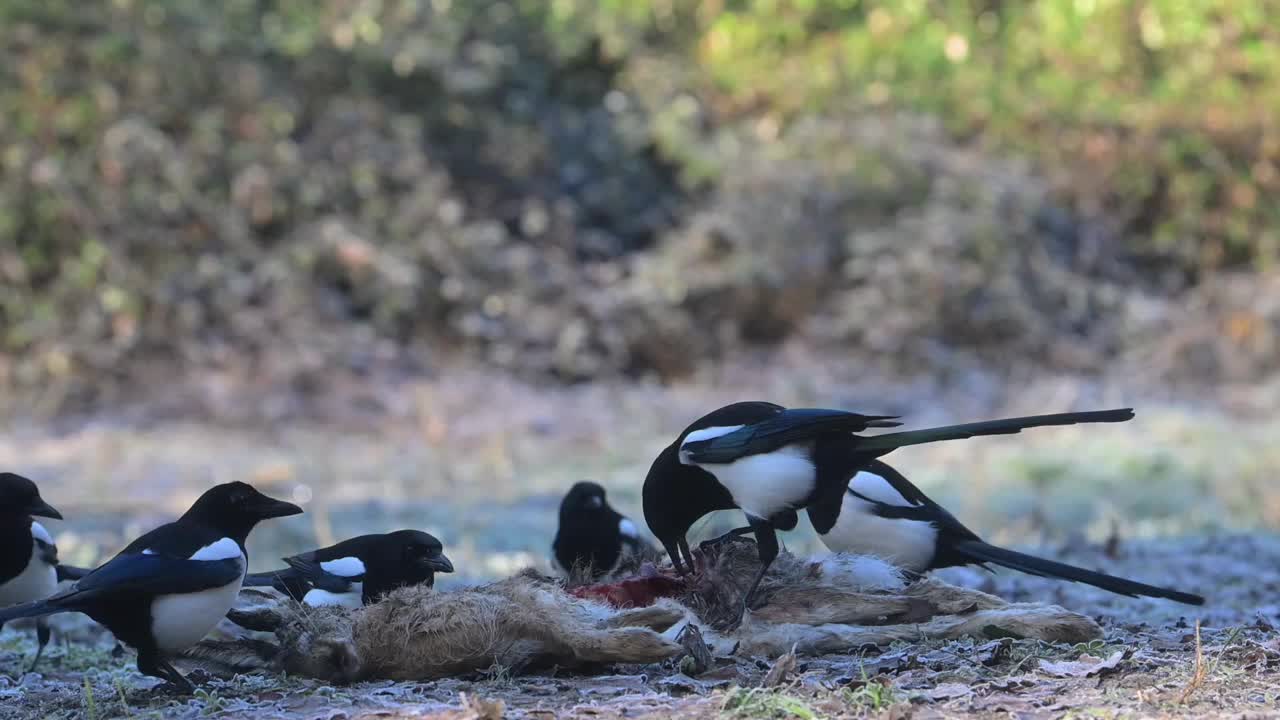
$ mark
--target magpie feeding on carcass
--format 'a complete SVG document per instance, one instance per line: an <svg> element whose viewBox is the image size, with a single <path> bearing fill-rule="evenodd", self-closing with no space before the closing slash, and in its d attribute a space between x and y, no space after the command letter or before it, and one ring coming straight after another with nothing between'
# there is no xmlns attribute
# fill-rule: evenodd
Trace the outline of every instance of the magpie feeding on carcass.
<svg viewBox="0 0 1280 720"><path fill-rule="evenodd" d="M763 575L779 551L776 530L794 530L800 509L806 511L816 531L825 534L836 524L850 477L873 460L903 446L989 435L1015 434L1026 428L1101 422L1123 422L1133 418L1133 409L1064 413L1012 418L868 436L854 434L870 429L898 427L897 416L867 415L832 409L791 409L761 400L729 404L694 421L654 460L643 486L643 508L646 522L667 551L678 573L685 574L693 569L686 536L693 523L715 510L742 509L749 524L725 535L755 534L762 567L743 599L743 611L748 607Z"/></svg>

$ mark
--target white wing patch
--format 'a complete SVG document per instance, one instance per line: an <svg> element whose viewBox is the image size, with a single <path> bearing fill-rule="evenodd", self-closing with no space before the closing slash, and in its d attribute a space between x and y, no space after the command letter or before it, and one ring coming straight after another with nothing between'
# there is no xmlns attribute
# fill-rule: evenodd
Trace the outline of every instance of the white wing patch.
<svg viewBox="0 0 1280 720"><path fill-rule="evenodd" d="M147 555L153 555L157 554L153 549L147 548L142 551L142 554Z"/></svg>
<svg viewBox="0 0 1280 720"><path fill-rule="evenodd" d="M744 425L735 425L733 426L715 426L704 428L690 432L681 444L681 446L691 442L716 438L728 434L746 426Z"/></svg>
<svg viewBox="0 0 1280 720"><path fill-rule="evenodd" d="M334 560L321 562L320 567L325 571L334 575L350 578L364 575L366 571L365 566L359 558L349 556L340 558Z"/></svg>
<svg viewBox="0 0 1280 720"><path fill-rule="evenodd" d="M334 593L320 589L312 589L305 595L303 600L304 604L314 607L333 606L352 608L358 608L363 606L362 587L361 583L354 583L351 591L343 593Z"/></svg>
<svg viewBox="0 0 1280 720"><path fill-rule="evenodd" d="M32 521L31 526L31 533L34 539L42 541L53 546L54 542L51 536L43 525L36 521Z"/></svg>
<svg viewBox="0 0 1280 720"><path fill-rule="evenodd" d="M238 544L230 538L224 537L215 542L201 548L191 555L190 560L207 561L217 561L242 557L243 554ZM149 550L143 552L151 554Z"/></svg>
<svg viewBox="0 0 1280 720"><path fill-rule="evenodd" d="M638 528L636 526L629 518L623 517L619 523L619 531L623 536L633 538L638 538L639 536Z"/></svg>
<svg viewBox="0 0 1280 720"><path fill-rule="evenodd" d="M857 473L850 481L849 488L855 492L873 501L889 505L904 507L913 507L918 504L910 502L889 483L884 477L866 470Z"/></svg>

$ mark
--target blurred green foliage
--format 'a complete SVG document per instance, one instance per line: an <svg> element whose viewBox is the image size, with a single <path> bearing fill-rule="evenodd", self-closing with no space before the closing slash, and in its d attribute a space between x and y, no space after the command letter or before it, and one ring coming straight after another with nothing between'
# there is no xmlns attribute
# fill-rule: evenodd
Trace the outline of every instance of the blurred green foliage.
<svg viewBox="0 0 1280 720"><path fill-rule="evenodd" d="M1029 3L968 0L251 0L0 0L0 351L0 385L127 375L142 359L250 366L263 355L309 366L363 368L419 344L413 362L429 364L444 346L478 351L485 362L572 380L619 372L681 373L739 339L775 341L824 307L828 336L884 349L907 336L982 346L1048 330L1101 336L1102 359L1139 332L1122 323L1095 332L1098 319L1122 315L1114 286L1080 292L1056 286L1026 248L1068 247L1071 280L1133 281L1174 296L1221 268L1267 268L1280 247L1280 208L1268 200L1280 186L1280 45L1275 28L1257 3L1093 0ZM1038 335L1031 354L1064 356ZM1010 156L1030 159L1032 171L1009 169ZM786 249L796 236L810 241L805 254ZM1257 337L1255 319L1244 318L1242 336Z"/></svg>
<svg viewBox="0 0 1280 720"><path fill-rule="evenodd" d="M624 4L633 18L638 5L648 4L653 18L668 18L667 26L695 18L699 31L692 56L733 104L789 118L853 99L869 107L888 106L920 110L940 117L953 134L1027 154L1079 212L1113 221L1133 253L1166 262L1194 276L1217 267L1274 263L1280 242L1280 206L1268 200L1280 187L1280 32L1264 3L1242 0L1187 3L1180 0L1059 0L1031 3L961 0L878 2L874 0L661 0Z"/></svg>

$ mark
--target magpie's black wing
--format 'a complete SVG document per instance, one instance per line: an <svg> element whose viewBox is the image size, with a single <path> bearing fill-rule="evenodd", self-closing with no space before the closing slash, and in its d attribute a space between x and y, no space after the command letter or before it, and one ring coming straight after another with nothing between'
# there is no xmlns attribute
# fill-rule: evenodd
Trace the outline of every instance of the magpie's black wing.
<svg viewBox="0 0 1280 720"><path fill-rule="evenodd" d="M869 472L882 478L907 502L917 505L939 507L935 502L897 470L881 460L871 460L859 470Z"/></svg>
<svg viewBox="0 0 1280 720"><path fill-rule="evenodd" d="M955 540L966 539L979 540L978 535L966 527L948 511L930 498L903 475L894 468L879 460L867 462L863 470L874 474L885 480L895 492L912 505L908 506L885 502L859 492L851 485L847 492L873 505L873 511L881 517L931 522L940 530Z"/></svg>
<svg viewBox="0 0 1280 720"><path fill-rule="evenodd" d="M349 577L341 576L325 571L319 563L307 557L308 554L284 558L285 562L300 576L315 588L334 593L347 593L352 591L352 583L361 582L365 579L363 574Z"/></svg>
<svg viewBox="0 0 1280 720"><path fill-rule="evenodd" d="M187 594L222 587L239 579L243 570L240 557L220 560L194 560L155 554L119 556L81 578L71 592L82 596L119 593Z"/></svg>
<svg viewBox="0 0 1280 720"><path fill-rule="evenodd" d="M104 565L87 574L66 591L43 600L4 610L0 615L5 621L22 617L33 617L57 612L84 608L95 600L111 596L138 595L186 594L222 587L240 578L242 570L239 558L209 561L201 561L149 554L119 555Z"/></svg>
<svg viewBox="0 0 1280 720"><path fill-rule="evenodd" d="M767 453L792 443L811 439L821 434L839 432L853 433L873 428L896 427L902 423L895 422L896 416L870 416L838 410L801 408L784 410L768 418L714 438L685 442L680 449L688 462L703 464L728 463L749 455Z"/></svg>

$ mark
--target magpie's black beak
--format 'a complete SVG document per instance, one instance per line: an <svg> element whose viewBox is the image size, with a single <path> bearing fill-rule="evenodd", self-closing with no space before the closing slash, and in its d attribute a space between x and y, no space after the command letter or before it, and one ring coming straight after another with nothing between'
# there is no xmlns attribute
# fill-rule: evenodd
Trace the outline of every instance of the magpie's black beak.
<svg viewBox="0 0 1280 720"><path fill-rule="evenodd" d="M263 495L252 503L251 510L259 519L268 519L302 514L303 510L297 505Z"/></svg>
<svg viewBox="0 0 1280 720"><path fill-rule="evenodd" d="M63 517L61 513L41 498L37 497L35 501L27 508L27 515L50 518L62 520Z"/></svg>
<svg viewBox="0 0 1280 720"><path fill-rule="evenodd" d="M437 572L444 573L450 573L454 572L454 567L450 560L442 553L437 555L420 558L419 562L425 567Z"/></svg>

